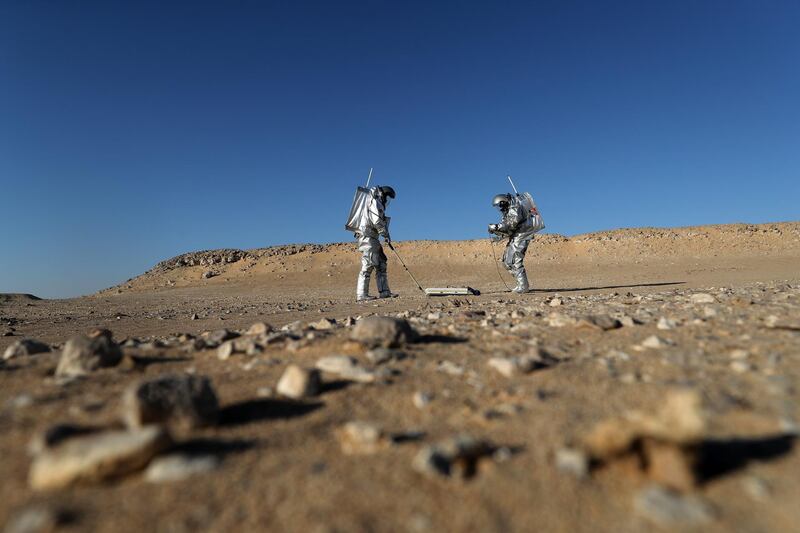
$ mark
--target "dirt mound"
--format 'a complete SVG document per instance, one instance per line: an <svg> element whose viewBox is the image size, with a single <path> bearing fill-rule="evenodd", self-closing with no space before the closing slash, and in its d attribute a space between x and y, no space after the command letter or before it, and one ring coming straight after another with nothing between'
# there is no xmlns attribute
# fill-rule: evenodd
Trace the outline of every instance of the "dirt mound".
<svg viewBox="0 0 800 533"><path fill-rule="evenodd" d="M745 224L701 226L681 228L632 228L590 233L568 237L556 234L538 234L532 243L526 262L534 272L562 270L568 265L580 269L646 264L663 270L663 264L683 265L686 271L712 269L722 258L741 266L769 258L779 262L800 255L800 222L755 225ZM144 274L100 293L105 294L132 291L149 291L175 287L207 287L211 284L274 286L291 292L305 286L350 286L359 265L355 242L324 244L294 244L248 250L232 249L210 250L183 254L162 262ZM447 284L480 287L482 278L498 281L494 262L502 253L503 243L491 245L488 239L457 241L396 241L396 249L423 284L438 285ZM394 278L402 284L407 283L394 256L387 249Z"/></svg>
<svg viewBox="0 0 800 533"><path fill-rule="evenodd" d="M10 302L14 302L37 301L42 299L32 294L24 293L0 293L0 303Z"/></svg>

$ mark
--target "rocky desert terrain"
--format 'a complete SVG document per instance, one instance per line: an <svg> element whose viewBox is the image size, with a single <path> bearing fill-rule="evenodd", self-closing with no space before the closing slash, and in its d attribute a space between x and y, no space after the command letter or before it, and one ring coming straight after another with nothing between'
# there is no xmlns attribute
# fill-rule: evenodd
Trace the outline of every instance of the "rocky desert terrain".
<svg viewBox="0 0 800 533"><path fill-rule="evenodd" d="M359 259L353 243L288 245L261 249L194 252L163 261L144 274L93 295L65 300L44 300L25 294L0 295L0 521L7 531L500 531L796 531L800 518L800 452L796 440L800 426L800 222L663 229L625 229L570 237L537 235L525 261L534 291L520 296L509 293L495 266L489 241L399 242L395 248L424 287L471 286L481 295L425 297L390 254L390 281L399 298L356 304L354 294Z"/></svg>

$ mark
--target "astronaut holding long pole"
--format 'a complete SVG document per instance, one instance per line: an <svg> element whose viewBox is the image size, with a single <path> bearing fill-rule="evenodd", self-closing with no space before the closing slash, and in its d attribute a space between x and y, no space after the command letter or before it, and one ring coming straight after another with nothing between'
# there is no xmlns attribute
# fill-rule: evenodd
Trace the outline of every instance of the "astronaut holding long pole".
<svg viewBox="0 0 800 533"><path fill-rule="evenodd" d="M517 283L513 291L517 293L526 293L529 289L529 284L524 264L524 260L528 247L536 232L545 227L532 198L528 193L519 194L509 175L508 177L515 194L506 193L497 195L493 198L492 205L500 211L502 218L500 224L491 224L487 227L489 232L501 238L509 238L503 257L503 262L506 268L515 278Z"/></svg>

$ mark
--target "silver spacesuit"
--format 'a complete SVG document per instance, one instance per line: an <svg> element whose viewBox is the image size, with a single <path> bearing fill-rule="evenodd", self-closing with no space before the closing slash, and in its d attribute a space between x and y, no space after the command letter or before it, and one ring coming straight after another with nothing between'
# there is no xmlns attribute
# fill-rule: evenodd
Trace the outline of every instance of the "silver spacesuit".
<svg viewBox="0 0 800 533"><path fill-rule="evenodd" d="M503 262L506 268L516 279L517 284L513 292L524 293L530 289L524 263L524 258L528 247L535 233L531 214L516 196L509 194L502 194L494 197L492 205L500 210L503 216L500 224L489 224L489 232L501 238L509 238L503 257Z"/></svg>
<svg viewBox="0 0 800 533"><path fill-rule="evenodd" d="M387 257L379 241L379 237L383 237L385 242L391 243L388 227L389 220L385 215L385 209L390 199L395 197L394 190L390 187L373 187L369 189L369 196L365 206L365 213L361 218L355 236L358 242L358 248L362 255L361 262L362 264L357 283L357 301L373 299L369 294L369 287L372 270L376 271L376 283L380 298L394 297L389 288L387 270Z"/></svg>

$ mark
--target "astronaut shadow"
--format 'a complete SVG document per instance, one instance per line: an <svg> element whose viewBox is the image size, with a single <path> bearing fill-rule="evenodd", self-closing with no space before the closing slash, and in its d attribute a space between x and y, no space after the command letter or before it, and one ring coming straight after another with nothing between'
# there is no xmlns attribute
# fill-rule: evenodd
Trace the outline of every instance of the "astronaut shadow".
<svg viewBox="0 0 800 533"><path fill-rule="evenodd" d="M720 440L710 439L702 442L699 447L697 470L701 482L707 482L742 468L752 461L767 462L788 455L793 449L797 436L792 434L777 434L764 437L727 439Z"/></svg>
<svg viewBox="0 0 800 533"><path fill-rule="evenodd" d="M237 426L262 421L294 418L303 416L321 408L324 404L320 402L303 402L270 398L249 400L230 405L221 409L219 426Z"/></svg>
<svg viewBox="0 0 800 533"><path fill-rule="evenodd" d="M650 287L657 287L678 285L685 284L685 281L672 281L670 282L663 282L645 283L618 285L596 286L576 287L554 288L535 288L530 290L529 293L535 293L574 292L594 290L616 289Z"/></svg>
<svg viewBox="0 0 800 533"><path fill-rule="evenodd" d="M441 335L433 334L428 335L421 335L413 342L420 344L436 343L447 344L455 344L467 342L468 339L462 337Z"/></svg>

